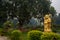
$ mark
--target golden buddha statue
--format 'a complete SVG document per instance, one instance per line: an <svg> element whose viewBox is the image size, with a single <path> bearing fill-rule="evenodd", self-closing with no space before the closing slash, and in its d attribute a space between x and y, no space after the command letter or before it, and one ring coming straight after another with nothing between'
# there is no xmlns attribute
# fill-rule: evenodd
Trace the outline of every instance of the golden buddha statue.
<svg viewBox="0 0 60 40"><path fill-rule="evenodd" d="M44 21L44 32L51 32L51 16L50 18L51 14L47 14L46 16L45 14Z"/></svg>

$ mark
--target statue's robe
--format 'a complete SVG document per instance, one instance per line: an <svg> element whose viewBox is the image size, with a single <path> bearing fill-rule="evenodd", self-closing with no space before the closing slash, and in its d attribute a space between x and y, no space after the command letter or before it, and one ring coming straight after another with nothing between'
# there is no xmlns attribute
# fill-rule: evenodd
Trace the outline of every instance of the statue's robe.
<svg viewBox="0 0 60 40"><path fill-rule="evenodd" d="M50 17L46 18L44 16L44 32L50 32L51 30L51 18Z"/></svg>

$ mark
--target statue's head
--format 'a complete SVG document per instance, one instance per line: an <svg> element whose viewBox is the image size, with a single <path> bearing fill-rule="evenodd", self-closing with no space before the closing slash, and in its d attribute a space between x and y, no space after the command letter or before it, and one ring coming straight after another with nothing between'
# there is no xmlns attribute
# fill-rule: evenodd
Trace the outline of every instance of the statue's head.
<svg viewBox="0 0 60 40"><path fill-rule="evenodd" d="M51 14L47 14L46 13L45 18L50 18L51 16Z"/></svg>
<svg viewBox="0 0 60 40"><path fill-rule="evenodd" d="M48 14L46 15L45 16L46 19L50 17L49 16Z"/></svg>

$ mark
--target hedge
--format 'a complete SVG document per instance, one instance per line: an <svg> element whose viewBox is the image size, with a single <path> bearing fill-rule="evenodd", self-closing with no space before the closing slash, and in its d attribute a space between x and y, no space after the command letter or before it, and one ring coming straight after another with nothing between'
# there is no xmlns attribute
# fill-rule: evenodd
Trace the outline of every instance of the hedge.
<svg viewBox="0 0 60 40"><path fill-rule="evenodd" d="M33 30L29 32L28 33L28 40L41 40L41 38L42 32L37 30Z"/></svg>
<svg viewBox="0 0 60 40"><path fill-rule="evenodd" d="M13 30L11 34L11 40L21 40L21 34L22 34L20 30Z"/></svg>
<svg viewBox="0 0 60 40"><path fill-rule="evenodd" d="M60 35L56 33L50 32L44 32L42 36L41 35L41 40L60 40Z"/></svg>

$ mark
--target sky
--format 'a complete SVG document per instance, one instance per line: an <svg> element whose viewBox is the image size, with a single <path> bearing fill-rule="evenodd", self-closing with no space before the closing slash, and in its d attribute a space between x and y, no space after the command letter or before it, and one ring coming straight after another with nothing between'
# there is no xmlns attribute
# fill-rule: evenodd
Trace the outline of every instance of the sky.
<svg viewBox="0 0 60 40"><path fill-rule="evenodd" d="M52 2L52 4L51 4L55 9L57 12L58 13L60 13L60 0L51 0Z"/></svg>

